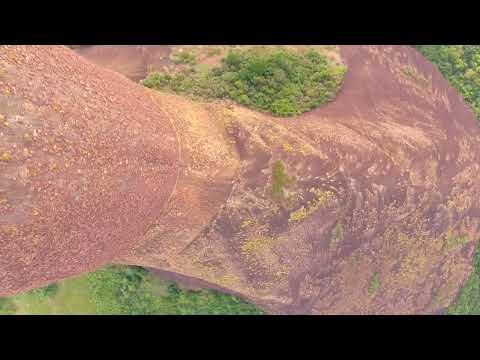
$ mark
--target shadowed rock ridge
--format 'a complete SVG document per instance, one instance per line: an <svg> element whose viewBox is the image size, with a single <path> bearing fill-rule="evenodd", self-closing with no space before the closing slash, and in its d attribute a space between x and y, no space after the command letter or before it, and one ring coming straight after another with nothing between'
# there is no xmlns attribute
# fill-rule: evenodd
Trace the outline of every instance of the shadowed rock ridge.
<svg viewBox="0 0 480 360"><path fill-rule="evenodd" d="M406 46L341 46L341 54L349 69L341 92L333 103L296 118L278 119L223 102L198 103L176 95L149 91L116 73L91 63L65 48L46 46L1 46L0 59L0 294L10 294L115 262L137 264L187 276L239 294L273 313L432 313L449 306L468 277L478 234L479 206L479 130L474 114L436 69L416 51Z"/></svg>

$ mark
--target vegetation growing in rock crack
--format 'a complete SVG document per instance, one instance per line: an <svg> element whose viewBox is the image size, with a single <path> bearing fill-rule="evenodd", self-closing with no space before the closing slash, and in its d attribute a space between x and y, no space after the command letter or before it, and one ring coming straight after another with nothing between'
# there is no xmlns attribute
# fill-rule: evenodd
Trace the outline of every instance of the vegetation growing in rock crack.
<svg viewBox="0 0 480 360"><path fill-rule="evenodd" d="M273 165L272 178L272 193L275 199L283 199L284 195L284 188L294 182L295 178L287 175L284 164L281 160L277 160Z"/></svg>
<svg viewBox="0 0 480 360"><path fill-rule="evenodd" d="M191 66L176 73L158 72L152 73L141 83L149 88L174 90L174 92L187 94L206 99L219 98L230 99L248 107L267 112L283 117L298 115L333 100L342 83L346 70L344 66L334 64L326 57L317 51L310 49L303 51L295 51L277 47L254 47L250 48L231 50L223 60L221 66L203 71ZM191 63L195 61L186 53L179 53L176 61L184 63Z"/></svg>

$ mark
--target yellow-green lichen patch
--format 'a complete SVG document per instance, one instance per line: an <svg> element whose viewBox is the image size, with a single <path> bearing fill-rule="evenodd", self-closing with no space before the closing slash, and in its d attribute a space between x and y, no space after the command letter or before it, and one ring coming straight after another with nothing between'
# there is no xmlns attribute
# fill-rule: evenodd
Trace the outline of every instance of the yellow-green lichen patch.
<svg viewBox="0 0 480 360"><path fill-rule="evenodd" d="M295 151L295 150L294 146L289 143L283 143L282 146L283 150L288 153L294 153Z"/></svg>
<svg viewBox="0 0 480 360"><path fill-rule="evenodd" d="M427 79L418 72L414 67L410 66L406 66L402 68L402 70L403 74L412 79L416 82L423 86L424 86L428 85L429 81L428 79Z"/></svg>
<svg viewBox="0 0 480 360"><path fill-rule="evenodd" d="M3 152L1 152L0 155L0 162L7 162L11 161L12 157L11 153L7 151Z"/></svg>
<svg viewBox="0 0 480 360"><path fill-rule="evenodd" d="M335 194L331 190L324 191L317 189L313 188L309 191L315 194L315 198L307 203L307 206L303 206L297 210L290 214L289 222L291 223L300 222L304 220L315 212L321 208L328 206L331 201L335 198Z"/></svg>
<svg viewBox="0 0 480 360"><path fill-rule="evenodd" d="M466 234L457 234L450 230L445 234L444 239L444 243L445 247L449 250L452 249L466 245L470 240L469 236Z"/></svg>
<svg viewBox="0 0 480 360"><path fill-rule="evenodd" d="M318 189L313 188L309 190L316 195L316 199L315 203L320 207L327 206L329 202L335 198L335 193L329 190L325 191Z"/></svg>
<svg viewBox="0 0 480 360"><path fill-rule="evenodd" d="M276 238L260 234L256 234L247 238L241 248L241 252L244 257L246 267L251 274L264 277L269 280L264 285L268 287L278 285L278 281L286 280L285 279L289 272L288 266L282 262L280 255L273 248L282 242L282 238Z"/></svg>
<svg viewBox="0 0 480 360"><path fill-rule="evenodd" d="M289 222L293 223L294 222L300 222L304 220L308 217L309 213L309 212L303 205L301 208L297 210L290 214Z"/></svg>
<svg viewBox="0 0 480 360"><path fill-rule="evenodd" d="M242 252L245 256L251 256L259 253L267 249L269 249L275 244L275 239L271 237L260 235L255 235L257 236L252 236L248 238L244 243L241 248Z"/></svg>
<svg viewBox="0 0 480 360"><path fill-rule="evenodd" d="M252 218L247 218L242 221L241 226L242 229L251 227L257 224L257 223L256 219Z"/></svg>

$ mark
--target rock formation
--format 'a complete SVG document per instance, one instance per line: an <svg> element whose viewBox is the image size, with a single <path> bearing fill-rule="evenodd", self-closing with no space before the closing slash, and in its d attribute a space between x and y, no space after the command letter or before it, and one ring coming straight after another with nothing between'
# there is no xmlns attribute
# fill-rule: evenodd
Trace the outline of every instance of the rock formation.
<svg viewBox="0 0 480 360"><path fill-rule="evenodd" d="M473 112L430 62L408 46L340 46L348 71L343 88L333 103L296 118L279 119L222 101L199 103L177 95L148 90L119 74L94 64L62 46L1 46L0 53L0 295L6 295L94 269L110 262L147 266L201 281L240 295L272 313L434 313L450 305L471 271L480 218L479 194L480 131Z"/></svg>

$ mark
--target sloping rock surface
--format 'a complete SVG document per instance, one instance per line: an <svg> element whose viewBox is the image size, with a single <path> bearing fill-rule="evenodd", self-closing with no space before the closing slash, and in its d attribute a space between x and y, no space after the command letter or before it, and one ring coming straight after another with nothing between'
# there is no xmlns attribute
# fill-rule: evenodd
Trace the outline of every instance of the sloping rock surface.
<svg viewBox="0 0 480 360"><path fill-rule="evenodd" d="M0 204L2 237L0 241L0 293L11 293L94 268L111 261L148 266L237 293L273 313L435 313L450 304L469 275L479 228L479 129L474 114L432 64L408 46L340 46L341 55L349 69L341 92L333 103L296 118L278 119L224 102L198 103L176 95L145 90L122 76L92 64L63 47L0 47L0 112L6 120L1 129L0 154L7 154L0 163L0 193L7 201Z"/></svg>

